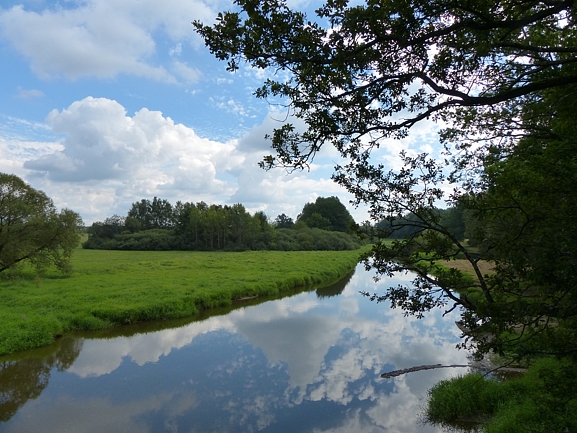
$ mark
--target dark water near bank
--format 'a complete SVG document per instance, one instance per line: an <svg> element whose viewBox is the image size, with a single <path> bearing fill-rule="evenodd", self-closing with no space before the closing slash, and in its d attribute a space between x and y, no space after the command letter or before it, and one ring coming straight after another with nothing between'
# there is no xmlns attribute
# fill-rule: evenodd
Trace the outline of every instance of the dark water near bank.
<svg viewBox="0 0 577 433"><path fill-rule="evenodd" d="M359 267L353 276L336 285L254 305L240 304L230 312L222 311L201 321L172 323L173 328L161 329L167 322L116 329L111 332L66 336L50 347L9 358L0 358L0 432L124 432L316 432L404 432L434 432L438 429L420 423L419 416L429 388L441 379L465 373L466 369L445 369L421 371L386 380L379 377L382 372L426 364L467 364L466 353L455 350L459 332L454 323L455 317L442 317L442 312L436 312L421 321L403 317L402 312L369 301L357 292L397 284L399 280L376 283Z"/></svg>

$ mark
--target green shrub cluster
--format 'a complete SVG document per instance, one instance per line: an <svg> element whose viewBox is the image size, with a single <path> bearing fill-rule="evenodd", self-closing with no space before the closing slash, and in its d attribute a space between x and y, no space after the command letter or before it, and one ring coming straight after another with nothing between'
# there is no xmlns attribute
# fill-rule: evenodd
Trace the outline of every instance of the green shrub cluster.
<svg viewBox="0 0 577 433"><path fill-rule="evenodd" d="M312 250L354 250L360 248L362 244L361 240L357 237L343 232L322 230L317 228L303 228L298 230L286 229L275 229L276 237L273 243L271 244L270 249L287 251Z"/></svg>
<svg viewBox="0 0 577 433"><path fill-rule="evenodd" d="M543 358L534 363L524 376L500 382L485 378L479 372L439 382L429 392L429 399L426 411L426 417L429 422L448 428L457 429L465 424L476 426L478 430L488 433L516 433L522 431L540 433L577 431L577 373L571 368L571 364L558 360Z"/></svg>
<svg viewBox="0 0 577 433"><path fill-rule="evenodd" d="M342 232L321 230L321 229L304 227L298 230L294 229L275 229L266 242L262 240L249 243L226 243L222 249L229 251L259 250L298 251L325 250L356 250L364 243L356 236ZM87 249L147 251L190 250L198 249L203 250L219 249L202 246L198 247L177 234L176 230L166 229L151 229L135 233L122 233L110 238L91 236L82 246Z"/></svg>
<svg viewBox="0 0 577 433"><path fill-rule="evenodd" d="M164 229L152 229L135 233L126 232L110 237L106 237L91 235L83 245L84 248L89 249L120 250L147 251L162 251L177 250L181 249L177 238L172 230Z"/></svg>

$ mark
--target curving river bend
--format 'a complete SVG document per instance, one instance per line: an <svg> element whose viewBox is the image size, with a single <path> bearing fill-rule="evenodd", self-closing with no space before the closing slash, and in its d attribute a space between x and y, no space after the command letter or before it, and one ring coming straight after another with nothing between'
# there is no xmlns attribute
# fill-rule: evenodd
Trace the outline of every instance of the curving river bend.
<svg viewBox="0 0 577 433"><path fill-rule="evenodd" d="M0 359L0 432L84 433L89 432L169 432L173 433L214 432L354 432L358 433L395 432L435 432L439 430L420 421L421 408L426 402L427 390L441 379L465 373L467 369L440 369L415 372L390 379L381 379L380 374L392 370L430 364L467 364L466 352L455 350L460 332L454 324L455 316L442 317L442 311L433 312L421 320L403 317L402 312L370 301L358 293L397 284L401 279L410 280L410 275L374 284L370 275L359 266L355 274L332 286L264 302L253 305L239 303L230 311L216 311L214 315L192 322L156 323L115 329L107 332L66 336L50 347Z"/></svg>

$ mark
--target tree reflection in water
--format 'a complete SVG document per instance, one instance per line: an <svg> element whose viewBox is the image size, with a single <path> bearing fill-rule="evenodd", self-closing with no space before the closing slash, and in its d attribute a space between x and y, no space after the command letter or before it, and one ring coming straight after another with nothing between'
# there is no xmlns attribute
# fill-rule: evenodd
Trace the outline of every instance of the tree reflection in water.
<svg viewBox="0 0 577 433"><path fill-rule="evenodd" d="M324 298L341 295L342 293L354 274L354 271L347 275L342 279L330 285L324 286L325 287L320 287L316 289L316 293L318 298Z"/></svg>
<svg viewBox="0 0 577 433"><path fill-rule="evenodd" d="M77 358L81 351L84 340L71 337L66 337L61 339L55 344L47 348L29 352L24 359L0 361L0 422L6 422L29 400L37 398L48 385L52 369L60 371L67 370ZM46 353L48 349L51 353Z"/></svg>

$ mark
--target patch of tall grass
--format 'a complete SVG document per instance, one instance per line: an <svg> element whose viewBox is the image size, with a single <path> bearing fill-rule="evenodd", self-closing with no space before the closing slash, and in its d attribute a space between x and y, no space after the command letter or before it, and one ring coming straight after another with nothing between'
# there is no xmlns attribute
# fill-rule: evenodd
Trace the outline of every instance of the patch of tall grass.
<svg viewBox="0 0 577 433"><path fill-rule="evenodd" d="M479 372L439 382L429 392L429 399L426 409L425 417L430 423L450 429L459 429L465 423L473 430L490 433L543 432L577 432L577 396L575 388L576 378L574 367L569 363L548 358L544 358L535 362L524 376L500 382L485 378Z"/></svg>
<svg viewBox="0 0 577 433"><path fill-rule="evenodd" d="M297 252L263 251L231 252L135 251L129 252L119 251L84 250L78 249L72 259L74 274L66 278L51 271L39 278L26 266L9 273L3 273L0 279L0 355L50 344L58 336L73 330L93 330L148 320L171 319L195 315L201 310L228 305L236 298L271 295L297 287L331 282L351 271L358 261L360 251L303 251Z"/></svg>

